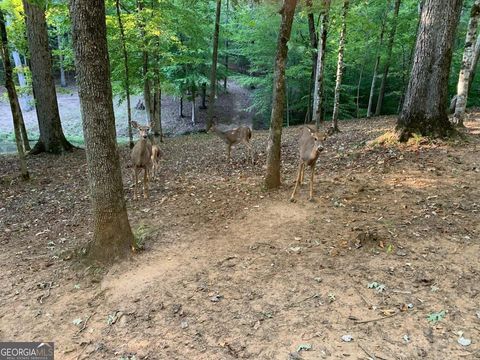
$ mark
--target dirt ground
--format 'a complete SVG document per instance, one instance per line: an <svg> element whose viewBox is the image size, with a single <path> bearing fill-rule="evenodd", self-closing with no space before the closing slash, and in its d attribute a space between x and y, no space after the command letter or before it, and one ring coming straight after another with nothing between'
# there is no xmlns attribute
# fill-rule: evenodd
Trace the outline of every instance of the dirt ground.
<svg viewBox="0 0 480 360"><path fill-rule="evenodd" d="M474 113L467 125L465 140L432 143L421 139L407 146L374 145L368 142L394 127L394 118L340 122L342 133L328 139L319 160L315 182L316 202L307 202L308 186L302 186L296 203L288 202L295 174L299 128L284 129L282 188L274 192L262 191L267 132L255 132L252 139L257 159L252 167L243 148L233 150L233 162L227 165L224 145L213 134L198 134L169 139L162 145L163 157L159 179L152 186L150 199L133 202L128 150L122 147L123 173L130 220L136 236L146 247L131 260L106 270L81 267L75 254L91 237L85 157L81 150L58 157L43 155L28 159L33 179L26 184L17 179L17 160L11 156L0 156L0 249L0 340L55 341L57 359L176 359L463 359L480 358L480 147L480 113Z"/></svg>

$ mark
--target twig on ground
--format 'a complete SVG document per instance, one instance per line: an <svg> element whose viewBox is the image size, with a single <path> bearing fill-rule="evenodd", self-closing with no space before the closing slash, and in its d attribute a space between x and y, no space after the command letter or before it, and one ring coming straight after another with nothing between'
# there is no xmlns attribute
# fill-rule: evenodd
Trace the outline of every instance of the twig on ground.
<svg viewBox="0 0 480 360"><path fill-rule="evenodd" d="M385 319L390 318L399 314L401 312L396 312L396 313L382 317L374 319L366 320L359 320L353 322L356 324L360 324L373 322L380 321Z"/></svg>
<svg viewBox="0 0 480 360"><path fill-rule="evenodd" d="M474 355L480 352L480 348L472 352L470 352L466 354L461 354L458 356L462 357L466 357Z"/></svg>
<svg viewBox="0 0 480 360"><path fill-rule="evenodd" d="M357 343L357 344L360 348L362 350L368 355L371 359L376 360L376 357L368 352L360 343Z"/></svg>
<svg viewBox="0 0 480 360"><path fill-rule="evenodd" d="M286 307L291 307L295 305L297 305L303 302L314 298L318 298L319 296L319 294L314 294L310 296L298 301L291 304Z"/></svg>
<svg viewBox="0 0 480 360"><path fill-rule="evenodd" d="M46 290L47 290L46 293L43 294L37 298L40 304L43 304L43 300L49 297L50 295L50 291L52 287L53 282L49 282L45 284L47 285Z"/></svg>
<svg viewBox="0 0 480 360"><path fill-rule="evenodd" d="M87 325L88 322L91 317L97 313L95 312L94 312L86 318L84 322L82 327L76 332L74 336L77 336L78 335L86 329Z"/></svg>

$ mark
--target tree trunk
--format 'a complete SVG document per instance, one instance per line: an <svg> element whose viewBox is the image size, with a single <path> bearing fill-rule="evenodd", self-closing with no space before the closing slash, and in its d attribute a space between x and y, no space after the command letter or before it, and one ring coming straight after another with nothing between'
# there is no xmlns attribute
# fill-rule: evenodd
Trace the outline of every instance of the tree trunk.
<svg viewBox="0 0 480 360"><path fill-rule="evenodd" d="M308 24L310 41L310 45L313 50L312 53L312 66L310 79L309 86L308 105L305 123L310 122L313 111L313 104L312 97L313 99L315 77L317 60L317 48L318 44L315 26L315 22L312 7L312 0L306 0L306 4L308 12L307 16L308 20Z"/></svg>
<svg viewBox="0 0 480 360"><path fill-rule="evenodd" d="M51 55L48 43L47 25L46 25L44 9L35 3L25 0L23 0L24 10L26 19L27 37L30 54L35 54L31 58L30 64L31 68L33 90L36 103L36 109L40 133L40 139L30 153L37 154L43 151L56 154L66 151L70 151L73 147L66 139L62 130L57 101L55 86L52 74L52 66Z"/></svg>
<svg viewBox="0 0 480 360"><path fill-rule="evenodd" d="M119 0L116 0L116 11L118 23L120 31L120 39L122 44L123 58L124 62L125 80L124 85L126 93L127 107L127 120L129 141L130 149L134 147L132 127L131 107L130 94L129 68L128 59L128 53L126 47L126 42L124 30L123 25L121 18L120 7Z"/></svg>
<svg viewBox="0 0 480 360"><path fill-rule="evenodd" d="M157 73L154 82L154 113L152 127L154 138L160 142L163 142L163 134L161 114L161 86Z"/></svg>
<svg viewBox="0 0 480 360"><path fill-rule="evenodd" d="M202 102L200 106L200 109L207 109L206 102L206 83L203 83L202 86L202 94L201 98Z"/></svg>
<svg viewBox="0 0 480 360"><path fill-rule="evenodd" d="M280 184L281 150L281 139L284 114L285 96L285 72L288 50L288 42L290 38L292 26L297 0L284 0L282 8L280 12L282 17L278 36L274 75L270 129L267 150L267 168L266 172L265 185L267 189L279 188Z"/></svg>
<svg viewBox="0 0 480 360"><path fill-rule="evenodd" d="M320 124L323 120L322 111L323 104L322 103L323 98L325 59L326 49L327 35L329 12L331 1L329 0L323 0L321 13L320 16L320 32L318 42L316 62L315 79L314 88L313 107L312 116L317 128L319 128Z"/></svg>
<svg viewBox="0 0 480 360"><path fill-rule="evenodd" d="M191 100L191 119L192 125L195 125L196 121L196 108L195 101L196 95L194 87L192 87L191 92L192 99Z"/></svg>
<svg viewBox="0 0 480 360"><path fill-rule="evenodd" d="M463 124L467 102L470 78L470 73L472 70L472 66L474 58L474 45L477 35L478 23L480 16L480 0L475 0L470 13L470 19L466 36L463 57L457 86L457 90L455 111L453 119L453 123L458 126L463 126Z"/></svg>
<svg viewBox="0 0 480 360"><path fill-rule="evenodd" d="M402 89L400 98L397 112L400 113L401 110L403 106L407 86L406 82L402 79ZM420 27L421 15L424 3L424 0L421 0L418 4L418 17L415 35L418 36L419 29ZM415 49L416 41L412 44L410 51L410 54L408 64L408 71L410 74L410 70L412 66L414 54ZM403 79L403 74L402 77Z"/></svg>
<svg viewBox="0 0 480 360"><path fill-rule="evenodd" d="M62 35L60 31L61 30L57 28L57 38L59 54L60 77L60 83L61 87L65 87L67 86L66 82L64 66L63 67L64 58L62 52L63 48L62 39Z"/></svg>
<svg viewBox="0 0 480 360"><path fill-rule="evenodd" d="M15 64L18 80L20 87L26 87L27 83L23 69L23 64L21 60L20 55L17 51L12 51L12 55ZM26 112L33 110L33 100L31 96L25 94L20 96L19 100L21 104L22 110Z"/></svg>
<svg viewBox="0 0 480 360"><path fill-rule="evenodd" d="M373 100L375 91L377 75L381 57L380 52L383 44L383 40L385 31L387 16L391 0L388 0L382 20L379 39L379 43L376 52L376 58L374 66L372 79L370 92L367 110L367 118L370 118L372 115Z"/></svg>
<svg viewBox="0 0 480 360"><path fill-rule="evenodd" d="M229 43L227 37L225 40L225 73L224 84L224 88L225 92L227 90L228 74L228 69L229 60L228 51L228 47ZM226 23L228 26L229 20L229 0L226 0L226 7L225 11L226 17Z"/></svg>
<svg viewBox="0 0 480 360"><path fill-rule="evenodd" d="M394 41L396 32L398 15L400 6L401 0L395 0L394 11L392 22L392 27L389 34L389 40L387 50L387 56L385 61L383 74L376 107L375 116L380 116L386 87L386 83L391 63Z"/></svg>
<svg viewBox="0 0 480 360"><path fill-rule="evenodd" d="M128 219L125 202L119 156L116 143L116 136L106 35L105 6L103 1L95 0L71 0L70 5L70 17L72 21L73 42L76 62L77 77L85 142L90 190L93 209L93 220L94 224L93 241L88 248L88 255L92 261L110 264L120 258L130 257L130 249L134 247L134 240Z"/></svg>
<svg viewBox="0 0 480 360"><path fill-rule="evenodd" d="M183 96L180 97L179 106L179 115L182 119L183 118L185 117L183 113Z"/></svg>
<svg viewBox="0 0 480 360"><path fill-rule="evenodd" d="M213 42L212 65L211 71L210 84L209 105L207 117L207 131L212 125L212 121L214 113L214 106L216 90L216 74L217 70L218 50L219 27L220 25L221 0L216 0L216 13L214 33Z"/></svg>
<svg viewBox="0 0 480 360"><path fill-rule="evenodd" d="M406 141L416 133L426 136L443 137L448 135L451 131L452 127L448 119L447 112L448 81L452 56L454 38L459 19L463 0L426 0L422 11L412 70L402 110L397 123L400 141Z"/></svg>
<svg viewBox="0 0 480 360"><path fill-rule="evenodd" d="M356 116L357 120L359 118L360 104L360 91L362 79L367 57L367 55L365 55L365 56L360 69L359 79L357 84L356 103Z"/></svg>
<svg viewBox="0 0 480 360"><path fill-rule="evenodd" d="M336 82L334 96L334 106L332 118L332 128L333 132L339 132L338 123L339 112L340 104L340 93L344 68L344 53L346 33L346 21L349 4L349 0L344 0L343 6L342 17L342 29L340 35L338 54L337 70L336 75Z"/></svg>
<svg viewBox="0 0 480 360"><path fill-rule="evenodd" d="M11 109L14 127L15 138L20 167L21 176L25 180L29 180L29 173L27 167L20 124L23 120L23 118L14 83L13 78L13 72L8 49L8 42L5 22L2 10L0 8L0 38L1 36L0 50L1 56L3 60L5 81L5 86L7 90Z"/></svg>
<svg viewBox="0 0 480 360"><path fill-rule="evenodd" d="M138 24L143 43L142 54L142 66L143 86L143 90L145 110L147 114L148 120L148 124L152 124L154 120L154 114L152 102L152 97L151 84L150 80L148 76L149 66L149 57L147 40L144 28L145 28L145 23L143 19L141 19ZM139 0L137 3L137 7L139 15L139 18L143 9L143 1Z"/></svg>

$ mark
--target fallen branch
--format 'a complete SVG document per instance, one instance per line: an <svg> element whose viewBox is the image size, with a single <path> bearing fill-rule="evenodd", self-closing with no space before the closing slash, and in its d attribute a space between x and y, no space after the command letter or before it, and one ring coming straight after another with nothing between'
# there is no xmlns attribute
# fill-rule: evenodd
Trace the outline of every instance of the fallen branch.
<svg viewBox="0 0 480 360"><path fill-rule="evenodd" d="M382 317L374 319L366 320L359 320L353 322L356 324L360 324L374 322L379 321L390 318L399 314L401 312L396 312L396 313Z"/></svg>

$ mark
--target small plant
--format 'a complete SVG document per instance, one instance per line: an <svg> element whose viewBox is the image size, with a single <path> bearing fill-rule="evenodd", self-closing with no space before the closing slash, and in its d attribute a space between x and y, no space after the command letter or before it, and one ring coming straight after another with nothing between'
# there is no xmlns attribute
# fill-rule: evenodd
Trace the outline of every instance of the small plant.
<svg viewBox="0 0 480 360"><path fill-rule="evenodd" d="M444 319L446 315L446 311L444 310L442 310L442 311L434 313L429 314L427 318L428 322L429 322L433 325L440 321Z"/></svg>

